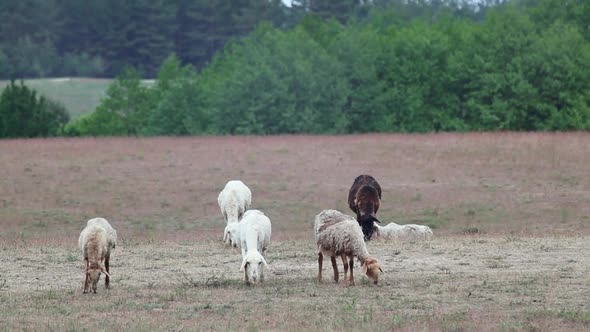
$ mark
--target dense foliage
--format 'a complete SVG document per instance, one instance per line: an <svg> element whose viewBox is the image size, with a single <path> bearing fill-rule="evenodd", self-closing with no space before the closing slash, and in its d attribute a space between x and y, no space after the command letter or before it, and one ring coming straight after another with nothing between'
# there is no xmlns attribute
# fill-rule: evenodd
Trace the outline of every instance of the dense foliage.
<svg viewBox="0 0 590 332"><path fill-rule="evenodd" d="M108 96L94 113L70 125L71 133L83 135L165 135L315 133L405 132L516 130L590 130L590 37L583 19L590 10L590 5L581 1L544 0L500 5L487 11L480 21L469 15L457 15L456 11L439 9L434 20L432 6L418 15L403 11L381 8L368 14L368 20L343 24L336 20L325 20L316 15L309 15L292 29L278 29L269 24L263 24L245 38L232 41L212 59L210 65L199 71L172 56L163 64L155 86L142 85L136 73L130 72L120 77L109 89Z"/></svg>
<svg viewBox="0 0 590 332"><path fill-rule="evenodd" d="M112 77L122 74L125 67L130 66L140 71L143 76L153 78L158 73L158 68L168 55L174 52L183 63L202 68L208 64L212 56L232 38L241 38L253 31L260 22L268 21L281 28L293 28L307 13L315 13L324 19L333 18L344 24L350 19L366 19L371 8L378 7L395 7L396 12L405 11L404 18L414 17L430 11L433 16L442 7L452 8L455 12L477 17L498 0L481 0L477 6L466 0L409 1L403 0L377 0L369 1L347 0L297 0L289 8L280 0L131 0L125 1L111 0L91 1L69 0L1 0L0 5L0 80L12 77L88 76Z"/></svg>
<svg viewBox="0 0 590 332"><path fill-rule="evenodd" d="M221 2L178 1L164 0L147 2L131 0L138 20L152 15L155 19L127 32L123 26L115 27L112 40L89 38L81 49L88 51L88 60L96 53L89 50L100 45L129 45L129 35L141 41L133 51L115 52L107 63L114 68L129 64L128 58L141 59L135 69L127 69L120 74L95 112L74 120L65 127L66 135L168 135L404 132L518 130L590 130L590 51L590 2L577 0L522 0L477 7L460 6L458 1L415 1L377 0L356 6L356 1L300 1L301 7L281 12L294 26L289 27L277 22L256 23L275 8L255 2L234 2L241 10L237 16L234 7L209 11L207 6L221 6ZM245 37L228 40L230 33L217 31L196 33L218 25L209 23L196 30L187 28L205 20L213 20L223 14ZM166 26L169 20L183 21L185 29L168 31L173 37L160 39L155 26ZM142 73L157 71L155 84L142 83ZM154 7L173 2L184 10L157 11ZM177 51L156 68L153 64L173 51ZM139 45L152 45L153 53ZM72 0L71 6L88 6ZM71 42L72 54L79 45ZM112 6L127 6L115 1ZM124 15L124 7L115 12ZM189 41L206 40L203 44Z"/></svg>
<svg viewBox="0 0 590 332"><path fill-rule="evenodd" d="M61 135L63 126L69 121L69 117L64 106L56 102L37 95L36 91L29 88L22 83L16 84L13 79L10 84L5 88L0 96L0 138L29 137L44 137Z"/></svg>

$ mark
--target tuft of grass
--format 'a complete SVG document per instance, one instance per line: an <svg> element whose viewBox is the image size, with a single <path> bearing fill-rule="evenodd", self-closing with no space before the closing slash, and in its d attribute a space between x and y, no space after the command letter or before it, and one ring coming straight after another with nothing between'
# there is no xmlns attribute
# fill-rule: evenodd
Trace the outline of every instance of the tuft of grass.
<svg viewBox="0 0 590 332"><path fill-rule="evenodd" d="M394 314L392 317L392 329L399 328L403 326L405 320L403 316L399 314Z"/></svg>
<svg viewBox="0 0 590 332"><path fill-rule="evenodd" d="M67 257L67 262L71 262L69 263L76 262L78 259L79 258L75 255L71 253L69 253Z"/></svg>
<svg viewBox="0 0 590 332"><path fill-rule="evenodd" d="M561 218L561 222L564 223L566 223L569 219L569 213L567 208L562 207L560 211Z"/></svg>
<svg viewBox="0 0 590 332"><path fill-rule="evenodd" d="M575 323L581 323L585 325L586 326L590 325L590 311L568 310L563 310L559 312L557 316L563 320Z"/></svg>

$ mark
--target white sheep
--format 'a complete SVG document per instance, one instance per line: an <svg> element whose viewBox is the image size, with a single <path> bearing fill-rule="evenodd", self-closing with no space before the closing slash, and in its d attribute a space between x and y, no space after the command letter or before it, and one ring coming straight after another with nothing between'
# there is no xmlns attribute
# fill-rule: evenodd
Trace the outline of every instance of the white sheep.
<svg viewBox="0 0 590 332"><path fill-rule="evenodd" d="M225 228L224 233L224 242L229 244L235 248L241 248L240 229L240 223L235 223L233 222L228 224ZM258 210L248 210L243 214L242 219L251 213L264 215L264 213Z"/></svg>
<svg viewBox="0 0 590 332"><path fill-rule="evenodd" d="M233 180L228 182L218 196L218 204L227 226L231 224L232 223L238 223L247 209L251 206L251 197L252 195L250 189L241 181L237 180ZM233 245L238 241L232 237L232 233L228 233L227 227L225 227L223 241L228 244Z"/></svg>
<svg viewBox="0 0 590 332"><path fill-rule="evenodd" d="M259 279L264 282L264 268L269 268L264 256L265 251L270 243L271 237L271 224L270 219L261 212L257 210L249 210L240 222L240 235L242 258L242 263L239 271L244 271L244 279L246 283L256 283Z"/></svg>
<svg viewBox="0 0 590 332"><path fill-rule="evenodd" d="M413 224L399 225L392 222L385 226L381 226L376 223L375 224L376 229L374 234L376 239L388 239L411 240L430 239L433 235L431 228L425 225L419 225Z"/></svg>
<svg viewBox="0 0 590 332"><path fill-rule="evenodd" d="M314 227L316 240L318 248L318 282L322 282L322 264L324 255L330 256L334 272L334 281L338 283L338 270L336 262L336 256L340 256L343 262L344 268L344 277L346 285L348 268L350 265L350 278L347 283L354 285L353 269L354 257L357 257L361 263L362 272L366 274L373 283L377 284L380 272L383 272L377 260L371 257L366 247L362 230L356 219L337 210L324 210L315 217Z"/></svg>
<svg viewBox="0 0 590 332"><path fill-rule="evenodd" d="M115 230L104 218L95 218L88 220L86 227L82 231L79 238L79 246L83 256L85 265L85 271L84 288L83 293L87 293L89 284L91 282L92 291L96 293L97 286L101 273L105 273L105 287L109 289L110 279L110 273L109 268L111 249L115 248L117 239L117 235ZM104 260L104 266L101 265Z"/></svg>

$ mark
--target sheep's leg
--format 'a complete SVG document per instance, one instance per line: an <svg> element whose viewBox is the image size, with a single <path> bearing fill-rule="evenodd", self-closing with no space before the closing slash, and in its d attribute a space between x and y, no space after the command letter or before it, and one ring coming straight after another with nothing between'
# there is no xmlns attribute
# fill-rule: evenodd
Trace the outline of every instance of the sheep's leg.
<svg viewBox="0 0 590 332"><path fill-rule="evenodd" d="M334 282L336 282L337 283L339 279L339 274L337 265L336 258L335 256L331 256L331 261L334 273Z"/></svg>
<svg viewBox="0 0 590 332"><path fill-rule="evenodd" d="M351 255L349 264L350 266L350 277L349 284L350 286L354 286L355 284L353 274L354 256L352 256Z"/></svg>
<svg viewBox="0 0 590 332"><path fill-rule="evenodd" d="M87 274L88 266L88 260L86 257L84 260L85 264L84 275L85 275L84 284L84 288L83 293L87 293L88 291L88 272Z"/></svg>
<svg viewBox="0 0 590 332"><path fill-rule="evenodd" d="M322 281L322 269L323 259L323 255L320 251L320 253L318 253L318 283L321 283Z"/></svg>
<svg viewBox="0 0 590 332"><path fill-rule="evenodd" d="M105 266L106 272L109 274L105 275L105 288L109 288L110 286L110 278L109 276L110 272L109 268L110 264L109 265L110 256L107 256L105 259Z"/></svg>
<svg viewBox="0 0 590 332"><path fill-rule="evenodd" d="M247 284L249 284L249 281L247 273L247 269L245 267L244 272L244 279Z"/></svg>
<svg viewBox="0 0 590 332"><path fill-rule="evenodd" d="M348 263L347 256L345 255L341 255L342 263L343 261L344 277L344 284L346 287L347 279L347 275L349 266Z"/></svg>

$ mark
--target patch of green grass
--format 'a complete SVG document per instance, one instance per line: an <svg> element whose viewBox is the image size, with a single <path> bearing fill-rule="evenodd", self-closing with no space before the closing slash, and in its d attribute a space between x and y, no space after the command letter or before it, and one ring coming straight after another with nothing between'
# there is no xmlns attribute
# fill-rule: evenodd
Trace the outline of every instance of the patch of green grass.
<svg viewBox="0 0 590 332"><path fill-rule="evenodd" d="M447 211L442 211L437 207L435 208L430 208L423 211L421 218L416 222L428 226L433 229L441 228L449 222L450 218Z"/></svg>
<svg viewBox="0 0 590 332"><path fill-rule="evenodd" d="M563 310L559 312L557 316L562 319L566 321L577 323L581 323L585 325L590 325L590 311L568 310Z"/></svg>
<svg viewBox="0 0 590 332"><path fill-rule="evenodd" d="M399 314L394 314L392 317L392 329L399 328L403 326L404 322L405 321L403 316Z"/></svg>
<svg viewBox="0 0 590 332"><path fill-rule="evenodd" d="M499 326L499 330L501 331L508 332L515 331L519 331L523 330L523 326L521 323L509 320L510 321L504 321L500 322Z"/></svg>
<svg viewBox="0 0 590 332"><path fill-rule="evenodd" d="M101 99L105 96L108 86L113 81L110 79L98 79L72 78L67 80L45 79L32 79L24 80L24 84L36 90L41 94L51 99L62 103L66 108L72 119L82 115L94 111L99 104ZM0 81L0 90L10 82L8 81Z"/></svg>
<svg viewBox="0 0 590 332"><path fill-rule="evenodd" d="M567 208L562 207L560 211L561 217L561 221L562 223L566 223L568 221L569 217L569 213Z"/></svg>
<svg viewBox="0 0 590 332"><path fill-rule="evenodd" d="M455 313L448 314L442 317L441 326L443 331L464 331L463 325L467 319L467 312L457 312Z"/></svg>
<svg viewBox="0 0 590 332"><path fill-rule="evenodd" d="M69 253L67 257L67 261L70 262L76 262L78 259L79 258L71 253Z"/></svg>

